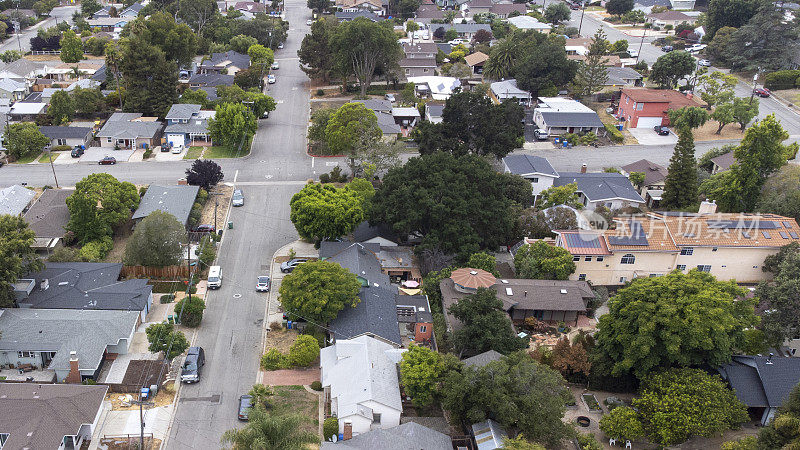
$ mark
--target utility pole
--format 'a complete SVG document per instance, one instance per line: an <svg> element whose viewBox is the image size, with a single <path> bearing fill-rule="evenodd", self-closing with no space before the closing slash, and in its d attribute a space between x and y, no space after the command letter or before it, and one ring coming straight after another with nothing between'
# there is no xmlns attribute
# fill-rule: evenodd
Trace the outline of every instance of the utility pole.
<svg viewBox="0 0 800 450"><path fill-rule="evenodd" d="M52 151L50 150L48 150L49 160L54 177L56 188L59 188L59 186L56 174L54 167L52 155Z"/></svg>
<svg viewBox="0 0 800 450"><path fill-rule="evenodd" d="M130 403L139 405L140 419L140 450L144 450L144 434L143 407L144 405L149 406L154 406L154 403L141 400L141 392L140 395L140 400L134 400Z"/></svg>
<svg viewBox="0 0 800 450"><path fill-rule="evenodd" d="M586 1L588 0L582 0L582 7L581 18L579 24L579 30L578 35L580 38L580 32L582 28L582 24L585 12L586 5Z"/></svg>
<svg viewBox="0 0 800 450"><path fill-rule="evenodd" d="M641 56L641 51L643 46L643 42L646 34L647 29L645 28L644 27L642 37L640 43L639 49L637 53L636 62L636 64L638 64L640 56Z"/></svg>

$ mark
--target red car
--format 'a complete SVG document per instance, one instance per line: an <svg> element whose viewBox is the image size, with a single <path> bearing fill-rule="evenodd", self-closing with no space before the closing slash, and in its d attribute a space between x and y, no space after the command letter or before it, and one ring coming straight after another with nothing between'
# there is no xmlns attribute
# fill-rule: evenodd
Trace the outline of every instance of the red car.
<svg viewBox="0 0 800 450"><path fill-rule="evenodd" d="M765 88L757 88L755 89L754 89L753 93L758 96L764 98L770 97L771 91Z"/></svg>
<svg viewBox="0 0 800 450"><path fill-rule="evenodd" d="M110 156L106 156L99 161L99 165L114 165L116 164L116 160L114 157Z"/></svg>

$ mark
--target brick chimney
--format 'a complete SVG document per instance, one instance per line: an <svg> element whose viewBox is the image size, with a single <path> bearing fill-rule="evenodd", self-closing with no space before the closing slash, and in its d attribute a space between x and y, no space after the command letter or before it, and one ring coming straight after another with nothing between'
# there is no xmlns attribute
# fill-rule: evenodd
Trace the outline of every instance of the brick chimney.
<svg viewBox="0 0 800 450"><path fill-rule="evenodd" d="M82 382L81 375L79 369L79 360L76 351L71 351L70 354L70 361L69 359L70 370L65 380L66 383L75 384L79 384Z"/></svg>
<svg viewBox="0 0 800 450"><path fill-rule="evenodd" d="M581 167L580 173L586 173L587 171L587 165L585 162Z"/></svg>
<svg viewBox="0 0 800 450"><path fill-rule="evenodd" d="M352 432L352 423L350 422L346 422L344 423L343 432L343 438L344 440L348 440L352 439L353 435Z"/></svg>

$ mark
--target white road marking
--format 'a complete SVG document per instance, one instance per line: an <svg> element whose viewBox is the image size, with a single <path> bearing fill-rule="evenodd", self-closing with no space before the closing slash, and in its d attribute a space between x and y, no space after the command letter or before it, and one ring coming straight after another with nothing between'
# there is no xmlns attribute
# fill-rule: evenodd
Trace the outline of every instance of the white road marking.
<svg viewBox="0 0 800 450"><path fill-rule="evenodd" d="M268 175L265 175L266 180L267 179L270 179L274 176L270 174L266 174Z"/></svg>
<svg viewBox="0 0 800 450"><path fill-rule="evenodd" d="M311 167L314 168L315 161L315 157L312 156L312 160Z"/></svg>
<svg viewBox="0 0 800 450"><path fill-rule="evenodd" d="M329 161L325 163L327 167L338 166L338 162L331 162Z"/></svg>
<svg viewBox="0 0 800 450"><path fill-rule="evenodd" d="M237 169L234 176L234 181L233 179L234 183L235 183L238 177L239 171L238 169Z"/></svg>

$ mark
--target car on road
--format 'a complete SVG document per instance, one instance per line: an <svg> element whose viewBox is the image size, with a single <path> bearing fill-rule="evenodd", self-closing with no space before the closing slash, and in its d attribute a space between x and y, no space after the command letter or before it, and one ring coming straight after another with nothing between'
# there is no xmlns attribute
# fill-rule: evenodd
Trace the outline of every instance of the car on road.
<svg viewBox="0 0 800 450"><path fill-rule="evenodd" d="M396 98L395 94L390 93L386 93L388 94L385 94L385 100L389 101L390 103L394 103L396 102Z"/></svg>
<svg viewBox="0 0 800 450"><path fill-rule="evenodd" d="M299 265L308 261L308 259L302 258L295 258L288 261L281 263L280 269L284 273L290 273Z"/></svg>
<svg viewBox="0 0 800 450"><path fill-rule="evenodd" d="M173 147L172 145L171 153L175 154L179 154L182 153L183 149L183 146L181 145L174 145Z"/></svg>
<svg viewBox="0 0 800 450"><path fill-rule="evenodd" d="M284 48L284 44L283 43L279 43L281 44L278 44L277 48L279 49L283 49Z"/></svg>
<svg viewBox="0 0 800 450"><path fill-rule="evenodd" d="M674 47L670 45L666 45L662 47L661 50L666 53L670 52L674 50Z"/></svg>
<svg viewBox="0 0 800 450"><path fill-rule="evenodd" d="M270 292L271 282L270 277L265 275L257 277L256 292Z"/></svg>
<svg viewBox="0 0 800 450"><path fill-rule="evenodd" d="M310 19L306 21L306 25L309 26L311 26L313 23L314 22Z"/></svg>
<svg viewBox="0 0 800 450"><path fill-rule="evenodd" d="M757 96L764 98L770 97L771 93L769 89L765 88L754 88L753 93Z"/></svg>
<svg viewBox="0 0 800 450"><path fill-rule="evenodd" d="M249 411L252 406L252 397L249 395L242 395L239 400L238 415L239 420L245 421L249 420Z"/></svg>
<svg viewBox="0 0 800 450"><path fill-rule="evenodd" d="M271 66L271 70L279 70L279 64L276 60L275 62L273 62Z"/></svg>
<svg viewBox="0 0 800 450"><path fill-rule="evenodd" d="M639 54L638 50L628 49L627 52L628 53L629 57L634 58L638 57Z"/></svg>
<svg viewBox="0 0 800 450"><path fill-rule="evenodd" d="M199 382L202 369L205 363L204 351L202 347L190 347L187 352L187 355L181 370L181 382L186 383L194 383Z"/></svg>
<svg viewBox="0 0 800 450"><path fill-rule="evenodd" d="M77 145L72 149L71 153L71 157L76 158L77 158L83 155L85 151L85 147L82 145Z"/></svg>
<svg viewBox="0 0 800 450"><path fill-rule="evenodd" d="M571 10L579 10L581 9L581 5L577 3L570 3L569 5Z"/></svg>
<svg viewBox="0 0 800 450"><path fill-rule="evenodd" d="M534 137L538 140L546 140L549 138L549 134L546 130L538 128L534 130Z"/></svg>
<svg viewBox="0 0 800 450"><path fill-rule="evenodd" d="M215 228L214 225L208 224L200 224L195 227L192 231L197 232L203 232L201 233L211 232L211 233L215 232Z"/></svg>
<svg viewBox="0 0 800 450"><path fill-rule="evenodd" d="M243 206L244 204L244 198L243 193L241 189L235 189L232 196L232 205L235 206Z"/></svg>
<svg viewBox="0 0 800 450"><path fill-rule="evenodd" d="M704 67L710 67L711 65L711 64L710 60L704 59L702 59L698 61L698 65Z"/></svg>
<svg viewBox="0 0 800 450"><path fill-rule="evenodd" d="M274 84L276 83L276 79L275 75L270 74L267 78L268 78L268 83L270 84Z"/></svg>
<svg viewBox="0 0 800 450"><path fill-rule="evenodd" d="M116 158L115 158L111 156L106 156L100 160L98 164L101 165L115 165L116 163Z"/></svg>
<svg viewBox="0 0 800 450"><path fill-rule="evenodd" d="M460 44L464 44L466 45L470 43L471 42L467 39L462 38L458 38L448 42L448 44L452 45L452 46Z"/></svg>
<svg viewBox="0 0 800 450"><path fill-rule="evenodd" d="M671 133L667 127L660 125L656 125L658 126L654 126L654 130L658 135L663 136L667 136Z"/></svg>

